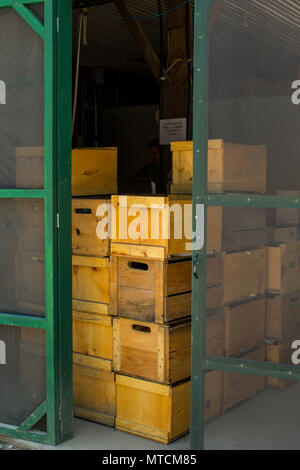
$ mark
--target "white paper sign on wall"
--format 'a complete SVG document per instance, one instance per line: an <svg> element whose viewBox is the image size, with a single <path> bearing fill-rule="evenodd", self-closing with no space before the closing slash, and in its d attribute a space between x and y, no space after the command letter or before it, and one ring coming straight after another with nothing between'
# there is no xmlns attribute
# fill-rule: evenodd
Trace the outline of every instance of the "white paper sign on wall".
<svg viewBox="0 0 300 470"><path fill-rule="evenodd" d="M187 137L187 118L179 118L177 119L164 119L160 121L160 145L168 145L172 142L176 142L185 141Z"/></svg>

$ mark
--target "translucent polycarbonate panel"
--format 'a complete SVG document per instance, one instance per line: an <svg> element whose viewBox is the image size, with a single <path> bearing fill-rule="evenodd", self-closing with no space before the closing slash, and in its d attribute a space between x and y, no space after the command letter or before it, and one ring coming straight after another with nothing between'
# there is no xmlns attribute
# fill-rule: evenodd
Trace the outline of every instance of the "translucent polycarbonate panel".
<svg viewBox="0 0 300 470"><path fill-rule="evenodd" d="M227 372L223 374L222 409L220 415L206 424L205 429L205 448L211 450L295 450L299 448L299 400L300 386L299 382L291 382L283 388L278 378L272 386L267 379L254 375L246 375ZM216 396L211 389L210 394L212 404ZM258 350L251 355L259 355Z"/></svg>
<svg viewBox="0 0 300 470"><path fill-rule="evenodd" d="M22 424L46 399L46 352L45 331L39 330L18 327L4 326L0 325L0 423L18 426Z"/></svg>
<svg viewBox="0 0 300 470"><path fill-rule="evenodd" d="M0 275L0 312L7 313L27 314L37 316L45 316L45 281L44 228L44 202L40 200L29 199L13 200L0 199L0 262L1 266Z"/></svg>
<svg viewBox="0 0 300 470"><path fill-rule="evenodd" d="M300 78L299 57L300 35L300 5L298 0L280 1L259 0L254 2L247 0L224 0L217 17L211 29L209 97L209 174L210 192L224 192L275 193L279 190L300 190L300 156Z"/></svg>
<svg viewBox="0 0 300 470"><path fill-rule="evenodd" d="M44 182L44 43L41 38L31 27L13 8L0 8L0 168L0 188L43 188ZM42 7L37 5L34 10L42 16Z"/></svg>

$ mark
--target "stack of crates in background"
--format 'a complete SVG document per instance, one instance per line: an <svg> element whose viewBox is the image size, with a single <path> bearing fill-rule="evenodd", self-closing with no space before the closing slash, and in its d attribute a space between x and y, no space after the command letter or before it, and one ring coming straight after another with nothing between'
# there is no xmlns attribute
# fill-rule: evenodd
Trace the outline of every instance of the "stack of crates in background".
<svg viewBox="0 0 300 470"><path fill-rule="evenodd" d="M267 360L276 363L291 364L292 342L300 339L300 241L297 241L297 233L300 220L300 209L270 209L268 217L269 229L269 244L267 248L267 276L266 293L267 311L266 326ZM295 382L272 378L268 378L267 383L282 390L295 383ZM278 195L298 196L300 192L290 191L277 191Z"/></svg>
<svg viewBox="0 0 300 470"><path fill-rule="evenodd" d="M111 312L114 316L114 369L116 373L116 429L167 443L177 438L189 431L190 385L191 313L191 280L192 266L190 249L185 245L191 241L185 237L186 232L182 229L183 238L174 238L174 223L184 229L183 222L185 218L191 232L191 196L174 196L169 197L113 196L112 203L116 217L116 226L112 225L112 231L116 236L111 245ZM211 295L210 304L213 309L210 313L207 328L207 346L210 354L223 355L224 318L218 309L222 302L221 286L222 260L221 256L211 254L208 258L208 290L217 288L218 296ZM222 373L210 371L207 375L206 388L206 421L221 414ZM121 226L126 226L129 230L133 219L131 212L133 207L139 211L143 220L149 220L148 233L135 239L129 236L121 236ZM168 217L168 209L173 203L184 210L184 205L189 206L187 218ZM208 228L214 235L213 243L220 247L221 237L215 235L215 217L211 217L212 227L208 220ZM170 238L163 236L163 225L168 226Z"/></svg>
<svg viewBox="0 0 300 470"><path fill-rule="evenodd" d="M224 354L228 357L236 357L252 360L265 360L265 314L266 310L265 295L265 246L268 240L267 213L265 209L253 208L216 208L208 207L208 212L214 210L215 223L218 227L219 248L222 252L222 307L225 321L224 328ZM208 145L208 193L240 192L245 193L259 193L263 194L267 192L267 146L252 146L226 143L221 140L209 140ZM193 142L178 142L171 144L173 165L171 193L191 194L193 177ZM222 408L223 412L250 397L264 388L264 378L228 373L224 373ZM215 248L213 241L216 237L216 231L213 235L207 232L207 249Z"/></svg>
<svg viewBox="0 0 300 470"><path fill-rule="evenodd" d="M265 360L265 348L264 344L265 330L265 244L267 240L267 213L265 209L257 208L223 208L223 248L224 276L223 280L224 294L225 334L225 356L230 357L237 357L250 360ZM223 406L223 412L250 397L264 388L264 378L230 373L224 373Z"/></svg>
<svg viewBox="0 0 300 470"><path fill-rule="evenodd" d="M117 149L78 149L73 152L72 160L73 164L72 176L73 192L77 197L72 199L72 231L73 271L72 275L73 305L73 343L74 415L107 425L114 426L115 418L115 375L112 370L113 350L113 331L112 318L109 313L110 297L110 237L104 238L100 228L109 230L110 218L110 194L117 192Z"/></svg>

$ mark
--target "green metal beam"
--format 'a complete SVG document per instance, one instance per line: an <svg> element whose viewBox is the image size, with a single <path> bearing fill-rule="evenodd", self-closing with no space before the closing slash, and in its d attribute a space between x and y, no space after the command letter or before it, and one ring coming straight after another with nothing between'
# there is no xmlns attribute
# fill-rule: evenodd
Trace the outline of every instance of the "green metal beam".
<svg viewBox="0 0 300 470"><path fill-rule="evenodd" d="M45 34L44 26L38 17L23 4L25 3L20 3L19 1L12 4L13 7L18 14L27 22L40 37L44 40Z"/></svg>
<svg viewBox="0 0 300 470"><path fill-rule="evenodd" d="M300 208L300 197L290 196L262 195L258 194L232 194L227 193L223 194L208 194L195 196L195 199L198 204L204 204L208 206L235 207L250 207L273 208Z"/></svg>
<svg viewBox="0 0 300 470"><path fill-rule="evenodd" d="M47 394L47 428L48 434L52 439L55 445L59 440L59 410L60 406L59 383L59 349L57 303L57 192L56 188L57 178L57 134L58 130L56 127L57 105L57 39L58 34L56 26L57 10L57 0L45 2L44 10L45 22L45 41L46 45L44 58L45 94L45 190L46 194L45 205L45 244L46 296L47 328L46 334ZM51 48L46 46L51 44Z"/></svg>
<svg viewBox="0 0 300 470"><path fill-rule="evenodd" d="M45 192L44 190L32 189L0 189L0 199L43 199L45 196Z"/></svg>
<svg viewBox="0 0 300 470"><path fill-rule="evenodd" d="M5 313L0 313L0 325L14 326L31 328L40 329L46 329L46 324L47 326L46 320L45 318L30 316Z"/></svg>
<svg viewBox="0 0 300 470"><path fill-rule="evenodd" d="M58 281L59 343L59 354L60 360L59 369L61 410L60 415L60 437L62 441L69 439L73 436L73 381L72 332L72 214L71 209L72 205L71 174L72 132L72 0L58 3L59 30L58 41L58 114L58 169L58 204L57 211L60 215L60 226L58 232Z"/></svg>
<svg viewBox="0 0 300 470"><path fill-rule="evenodd" d="M207 370L216 370L233 373L276 378L284 380L289 380L300 381L300 367L291 365L258 361L244 360L236 358L215 357L211 356L203 358L203 367Z"/></svg>
<svg viewBox="0 0 300 470"><path fill-rule="evenodd" d="M193 169L193 230L196 230L196 207L199 202L199 198L204 196L207 191L208 127L208 103L209 37L209 12L214 0L195 0L195 8L194 15L195 19L194 34L194 103L193 134L194 146ZM191 450L202 450L204 446L204 414L205 392L205 371L202 364L205 353L206 324L205 320L206 304L206 235L203 250L193 252L193 274L192 297L192 346L191 369L191 413L190 426ZM205 216L204 233L206 234L206 208L205 209Z"/></svg>
<svg viewBox="0 0 300 470"><path fill-rule="evenodd" d="M45 401L18 427L17 432L28 431L36 424L39 422L42 417L46 414L47 410L47 402Z"/></svg>
<svg viewBox="0 0 300 470"><path fill-rule="evenodd" d="M5 0L0 0L0 8L5 7L13 7L15 3L21 4L22 5L41 4L46 0L43 0Z"/></svg>
<svg viewBox="0 0 300 470"><path fill-rule="evenodd" d="M47 433L35 431L36 432L24 431L18 431L18 428L15 426L11 426L3 424L0 424L0 435L12 437L17 439L21 439L29 441L31 441L43 444L47 444L51 445L52 442Z"/></svg>

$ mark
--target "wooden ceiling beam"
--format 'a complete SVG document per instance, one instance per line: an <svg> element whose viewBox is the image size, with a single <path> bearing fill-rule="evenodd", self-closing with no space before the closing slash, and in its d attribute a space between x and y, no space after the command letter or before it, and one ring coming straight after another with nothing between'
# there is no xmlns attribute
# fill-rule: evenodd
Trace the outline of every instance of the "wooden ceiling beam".
<svg viewBox="0 0 300 470"><path fill-rule="evenodd" d="M149 40L139 24L139 22L133 19L129 20L125 18L134 18L130 11L125 1L126 0L113 0L123 18L123 20L127 26L129 31L141 53L147 63L149 67L156 79L160 79L160 72L161 68L160 61Z"/></svg>

